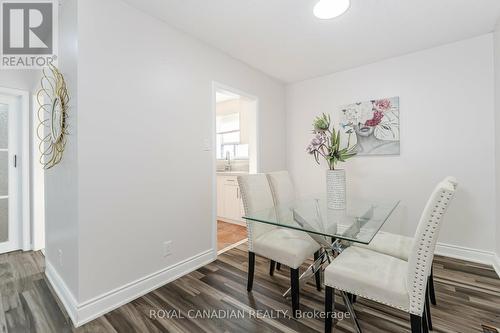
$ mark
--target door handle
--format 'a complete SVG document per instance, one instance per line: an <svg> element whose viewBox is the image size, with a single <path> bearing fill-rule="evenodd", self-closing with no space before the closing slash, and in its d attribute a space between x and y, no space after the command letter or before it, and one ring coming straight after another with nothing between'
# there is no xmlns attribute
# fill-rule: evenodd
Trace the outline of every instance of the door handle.
<svg viewBox="0 0 500 333"><path fill-rule="evenodd" d="M15 153L13 160L14 167L17 168L17 156Z"/></svg>

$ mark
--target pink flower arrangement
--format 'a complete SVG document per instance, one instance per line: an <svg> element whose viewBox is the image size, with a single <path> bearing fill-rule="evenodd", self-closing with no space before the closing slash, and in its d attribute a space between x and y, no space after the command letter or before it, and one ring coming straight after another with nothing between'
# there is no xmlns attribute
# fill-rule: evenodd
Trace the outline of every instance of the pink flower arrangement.
<svg viewBox="0 0 500 333"><path fill-rule="evenodd" d="M310 143L306 149L307 153L311 154L315 154L317 152L327 143L327 139L324 133L322 132L318 132L312 139Z"/></svg>
<svg viewBox="0 0 500 333"><path fill-rule="evenodd" d="M341 139L340 129L337 132L331 122L330 115L322 114L322 116L316 117L313 123L313 130L314 136L306 149L306 153L313 155L317 163L320 164L320 157L323 157L327 162L330 170L335 170L335 165L339 162L344 162L348 159L356 155L356 145L352 146L350 144L350 135L349 133L347 147L340 147Z"/></svg>

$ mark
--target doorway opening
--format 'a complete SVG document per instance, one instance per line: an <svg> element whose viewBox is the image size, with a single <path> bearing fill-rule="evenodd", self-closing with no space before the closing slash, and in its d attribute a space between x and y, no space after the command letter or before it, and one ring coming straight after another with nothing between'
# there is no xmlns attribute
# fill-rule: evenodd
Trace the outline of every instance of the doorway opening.
<svg viewBox="0 0 500 333"><path fill-rule="evenodd" d="M233 248L247 241L247 233L246 224L242 216L244 215L242 199L237 177L241 175L258 172L258 130L257 126L258 104L258 99L255 97L233 88L215 83L213 91L214 96L215 138L215 146L214 153L215 157L216 221L215 232L217 253L220 254Z"/></svg>
<svg viewBox="0 0 500 333"><path fill-rule="evenodd" d="M29 101L27 92L4 88L0 88L0 253L10 252L21 249L28 251L31 247L30 237L29 182L29 139Z"/></svg>

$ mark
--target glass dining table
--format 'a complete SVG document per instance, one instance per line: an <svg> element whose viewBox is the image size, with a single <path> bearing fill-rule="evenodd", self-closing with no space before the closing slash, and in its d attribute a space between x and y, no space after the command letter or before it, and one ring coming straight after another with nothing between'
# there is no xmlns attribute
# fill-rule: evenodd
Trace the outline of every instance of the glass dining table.
<svg viewBox="0 0 500 333"><path fill-rule="evenodd" d="M326 195L312 195L307 197L299 198L291 202L277 205L261 210L248 212L242 217L250 223L260 223L305 232L321 245L322 249L321 254L300 276L301 282L313 276L318 270L322 271L329 264L347 247L353 244L369 244L392 214L399 204L398 200L392 201L388 200L382 201L353 197L348 198L345 209L329 209L327 204ZM343 293L344 302L356 323L355 316L352 306L352 298L348 293ZM287 297L290 293L290 288L282 296Z"/></svg>
<svg viewBox="0 0 500 333"><path fill-rule="evenodd" d="M247 220L305 232L311 235L315 239L321 240L320 244L324 246L324 240L330 238L368 245L373 238L392 214L398 205L400 201L379 201L360 198L350 198L346 203L346 209L328 209L325 195L312 195L262 210L248 212L243 218Z"/></svg>

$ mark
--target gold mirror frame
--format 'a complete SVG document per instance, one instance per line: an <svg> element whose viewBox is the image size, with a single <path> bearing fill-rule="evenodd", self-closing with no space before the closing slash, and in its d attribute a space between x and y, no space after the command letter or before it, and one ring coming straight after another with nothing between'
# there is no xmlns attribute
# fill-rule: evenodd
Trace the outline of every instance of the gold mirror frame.
<svg viewBox="0 0 500 333"><path fill-rule="evenodd" d="M67 89L64 77L55 66L49 64L49 67L43 69L41 84L41 88L37 94L37 101L39 105L37 135L40 141L39 146L39 150L41 154L40 161L44 169L49 169L55 166L62 160L63 154L66 144L66 137L68 133L68 122L67 122L69 103L70 98Z"/></svg>

